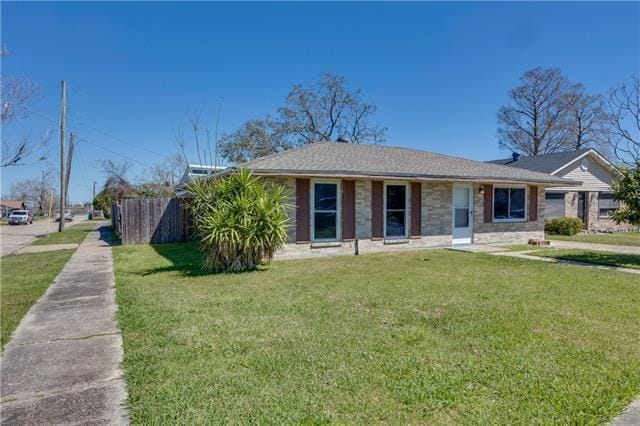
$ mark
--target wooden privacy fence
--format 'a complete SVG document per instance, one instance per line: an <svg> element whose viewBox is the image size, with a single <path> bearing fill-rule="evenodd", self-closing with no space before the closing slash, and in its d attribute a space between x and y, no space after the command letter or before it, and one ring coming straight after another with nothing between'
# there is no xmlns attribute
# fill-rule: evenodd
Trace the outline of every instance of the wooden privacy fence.
<svg viewBox="0 0 640 426"><path fill-rule="evenodd" d="M184 203L185 199L173 198L165 198L161 199L131 199L121 200L112 207L112 222L115 231L121 238L123 244L137 244L178 242L188 240L191 234L191 216L188 208Z"/></svg>

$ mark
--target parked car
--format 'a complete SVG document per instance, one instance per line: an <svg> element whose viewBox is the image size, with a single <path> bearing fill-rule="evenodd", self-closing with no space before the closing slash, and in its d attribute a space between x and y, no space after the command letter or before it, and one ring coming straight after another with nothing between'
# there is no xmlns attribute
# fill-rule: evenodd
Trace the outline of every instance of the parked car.
<svg viewBox="0 0 640 426"><path fill-rule="evenodd" d="M15 210L11 212L8 218L8 222L10 225L29 224L33 223L33 216L31 212L27 210Z"/></svg>
<svg viewBox="0 0 640 426"><path fill-rule="evenodd" d="M68 210L64 212L64 220L67 221L73 221L74 217L74 213L71 211ZM56 222L60 221L60 213L57 213L55 218Z"/></svg>

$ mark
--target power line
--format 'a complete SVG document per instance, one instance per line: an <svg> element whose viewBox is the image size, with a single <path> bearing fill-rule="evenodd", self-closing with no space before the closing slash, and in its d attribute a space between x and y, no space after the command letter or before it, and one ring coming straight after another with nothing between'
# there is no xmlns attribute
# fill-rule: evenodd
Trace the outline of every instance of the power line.
<svg viewBox="0 0 640 426"><path fill-rule="evenodd" d="M101 129L89 124L82 122L77 122L77 124L86 127L95 131L103 135L112 139L113 140L126 145L131 148L132 147L136 149L150 153L164 158L166 155L149 149L138 146L132 143L112 134L105 130ZM80 119L83 117L79 115Z"/></svg>
<svg viewBox="0 0 640 426"><path fill-rule="evenodd" d="M133 162L148 168L154 167L152 166L144 163L131 157L125 155L94 143L90 141L83 137L79 138L80 141L89 143L91 145L104 150L111 153L122 157Z"/></svg>
<svg viewBox="0 0 640 426"><path fill-rule="evenodd" d="M125 145L130 148L134 148L140 150L159 156L163 158L167 155L161 154L152 150L140 147L119 137L113 135L106 131L85 123L77 121L73 118L70 119L74 122L74 124L86 127L95 131L109 138ZM52 122L53 123L57 123L53 119L37 111L33 111L35 114L40 116Z"/></svg>

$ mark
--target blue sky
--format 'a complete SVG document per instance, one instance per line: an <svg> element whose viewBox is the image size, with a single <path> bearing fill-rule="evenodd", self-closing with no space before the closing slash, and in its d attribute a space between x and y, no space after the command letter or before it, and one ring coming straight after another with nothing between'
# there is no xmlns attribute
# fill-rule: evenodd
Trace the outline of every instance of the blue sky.
<svg viewBox="0 0 640 426"><path fill-rule="evenodd" d="M498 150L495 113L523 72L537 66L559 66L571 80L584 83L590 92L605 92L612 84L626 79L640 68L640 3L268 3L159 3L153 2L75 3L24 3L2 2L2 43L13 53L2 61L3 74L28 78L39 85L44 96L32 104L38 115L2 130L13 138L28 132L37 134L47 127L55 128L59 113L60 79L69 81L69 129L90 142L80 142L72 173L70 197L73 201L90 200L92 180L103 181L95 162L102 158L123 159L107 149L135 159L137 174L175 150L171 128L185 121L189 111L203 110L203 125L213 129L219 100L224 97L219 130L231 132L246 120L277 110L293 83L314 83L322 71L343 75L378 106L377 120L388 127L387 143L483 160L506 155ZM6 192L12 182L37 175L40 165L2 170L2 193ZM50 146L52 163L57 159L57 133Z"/></svg>

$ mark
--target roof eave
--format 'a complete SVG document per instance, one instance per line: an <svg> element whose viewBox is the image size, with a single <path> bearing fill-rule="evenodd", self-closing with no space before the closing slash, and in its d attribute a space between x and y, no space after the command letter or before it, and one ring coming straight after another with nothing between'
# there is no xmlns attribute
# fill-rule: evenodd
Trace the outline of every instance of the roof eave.
<svg viewBox="0 0 640 426"><path fill-rule="evenodd" d="M434 175L406 174L388 173L364 173L348 171L297 170L275 169L264 170L247 168L257 175L268 176L288 176L295 177L299 176L320 177L348 178L380 179L401 180L446 181L489 183L493 182L510 183L544 184L547 186L579 186L580 182L562 178L555 178L551 176L547 179L521 178L500 177L480 176ZM231 173L232 169L227 169L224 174ZM241 165L237 168L244 168Z"/></svg>

